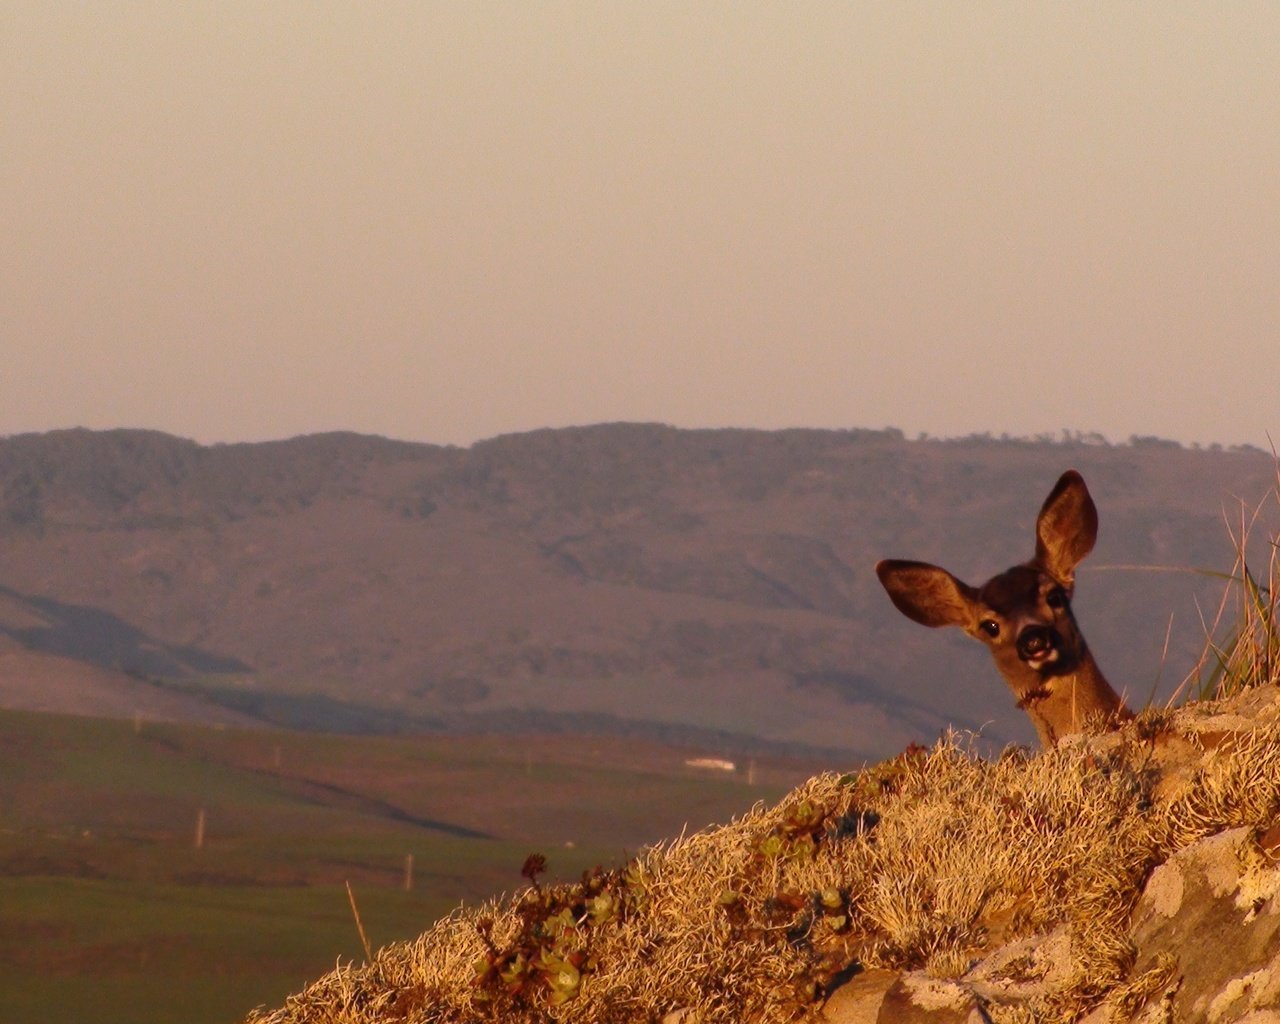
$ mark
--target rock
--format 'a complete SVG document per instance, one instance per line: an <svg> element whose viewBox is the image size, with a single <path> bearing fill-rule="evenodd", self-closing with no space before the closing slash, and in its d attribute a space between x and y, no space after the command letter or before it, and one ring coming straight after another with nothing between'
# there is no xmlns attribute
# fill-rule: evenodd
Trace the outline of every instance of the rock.
<svg viewBox="0 0 1280 1024"><path fill-rule="evenodd" d="M984 1018L974 994L967 985L953 980L934 978L918 970L901 975L887 990L876 1019L877 1024L982 1024Z"/></svg>
<svg viewBox="0 0 1280 1024"><path fill-rule="evenodd" d="M828 1024L875 1024L887 992L899 979L901 972L873 969L860 972L836 990L823 1005L820 1018Z"/></svg>
<svg viewBox="0 0 1280 1024"><path fill-rule="evenodd" d="M1169 978L1143 999L1131 1021L1203 1021L1209 1024L1280 1024L1280 868L1259 849L1250 830L1239 828L1208 837L1178 852L1152 873L1134 914L1132 936L1138 953L1130 981L1164 970ZM1124 987L1109 1002L1116 1005Z"/></svg>
<svg viewBox="0 0 1280 1024"><path fill-rule="evenodd" d="M1070 934L1064 926L1044 935L1038 935L1004 945L974 966L962 980L983 1002L1006 1004L1020 1003L1042 998L1064 988L1070 980L1072 967Z"/></svg>

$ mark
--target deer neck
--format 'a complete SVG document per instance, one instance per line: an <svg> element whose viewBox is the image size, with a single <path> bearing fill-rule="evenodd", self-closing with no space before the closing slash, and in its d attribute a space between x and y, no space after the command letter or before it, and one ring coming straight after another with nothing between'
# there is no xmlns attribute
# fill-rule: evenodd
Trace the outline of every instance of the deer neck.
<svg viewBox="0 0 1280 1024"><path fill-rule="evenodd" d="M1035 686L1021 692L1019 704L1031 718L1043 746L1047 748L1053 746L1064 736L1083 731L1089 720L1116 723L1134 717L1100 671L1091 653L1086 649L1077 666L1071 673L1039 679Z"/></svg>

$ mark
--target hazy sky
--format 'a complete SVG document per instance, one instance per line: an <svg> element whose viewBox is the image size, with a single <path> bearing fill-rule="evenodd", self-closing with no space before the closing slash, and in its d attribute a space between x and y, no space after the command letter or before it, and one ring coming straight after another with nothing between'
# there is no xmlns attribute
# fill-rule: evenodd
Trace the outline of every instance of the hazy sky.
<svg viewBox="0 0 1280 1024"><path fill-rule="evenodd" d="M514 430L611 420L659 420L685 426L891 426L943 435L1075 429L1209 442L1280 443L1280 3L792 2L305 2L0 2L0 434L75 425L154 427L204 441L272 438L338 428L455 444Z"/></svg>

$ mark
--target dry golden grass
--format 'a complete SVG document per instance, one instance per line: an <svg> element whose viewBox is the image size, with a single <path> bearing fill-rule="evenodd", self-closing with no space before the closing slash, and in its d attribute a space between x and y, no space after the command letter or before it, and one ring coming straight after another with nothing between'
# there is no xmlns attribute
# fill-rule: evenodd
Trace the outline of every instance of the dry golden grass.
<svg viewBox="0 0 1280 1024"><path fill-rule="evenodd" d="M817 776L775 808L759 808L735 822L649 849L623 871L573 886L530 888L512 900L454 913L413 942L384 948L366 966L342 965L276 1010L251 1017L256 1024L368 1024L397 1021L646 1021L686 1008L685 1021L797 1021L811 1012L835 974L848 965L923 968L941 976L961 974L993 942L1068 926L1073 946L1069 984L1032 1009L1036 1020L1070 1020L1107 993L1131 966L1126 919L1150 869L1182 846L1227 827L1269 824L1280 806L1280 710L1273 704L1251 733L1204 753L1193 738L1178 742L1190 755L1189 776L1173 798L1160 797L1162 739L1178 729L1168 716L1148 715L1119 735L1059 747L1034 758L1013 754L993 763L978 759L952 739L854 776Z"/></svg>

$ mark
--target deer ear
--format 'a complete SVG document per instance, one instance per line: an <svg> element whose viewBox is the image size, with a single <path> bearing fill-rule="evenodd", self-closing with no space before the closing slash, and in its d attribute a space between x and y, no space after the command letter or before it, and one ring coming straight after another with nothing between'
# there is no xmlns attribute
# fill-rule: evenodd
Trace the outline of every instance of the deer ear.
<svg viewBox="0 0 1280 1024"><path fill-rule="evenodd" d="M1093 549L1097 537L1098 519L1096 507L1080 474L1074 470L1069 470L1062 475L1042 506L1037 522L1036 561L1055 578L1069 586L1074 580L1074 569Z"/></svg>
<svg viewBox="0 0 1280 1024"><path fill-rule="evenodd" d="M968 625L972 617L972 607L976 600L976 591L941 568L925 563L901 560L883 560L876 565L876 573L894 604L902 613L917 622L932 627L951 625L963 627Z"/></svg>

